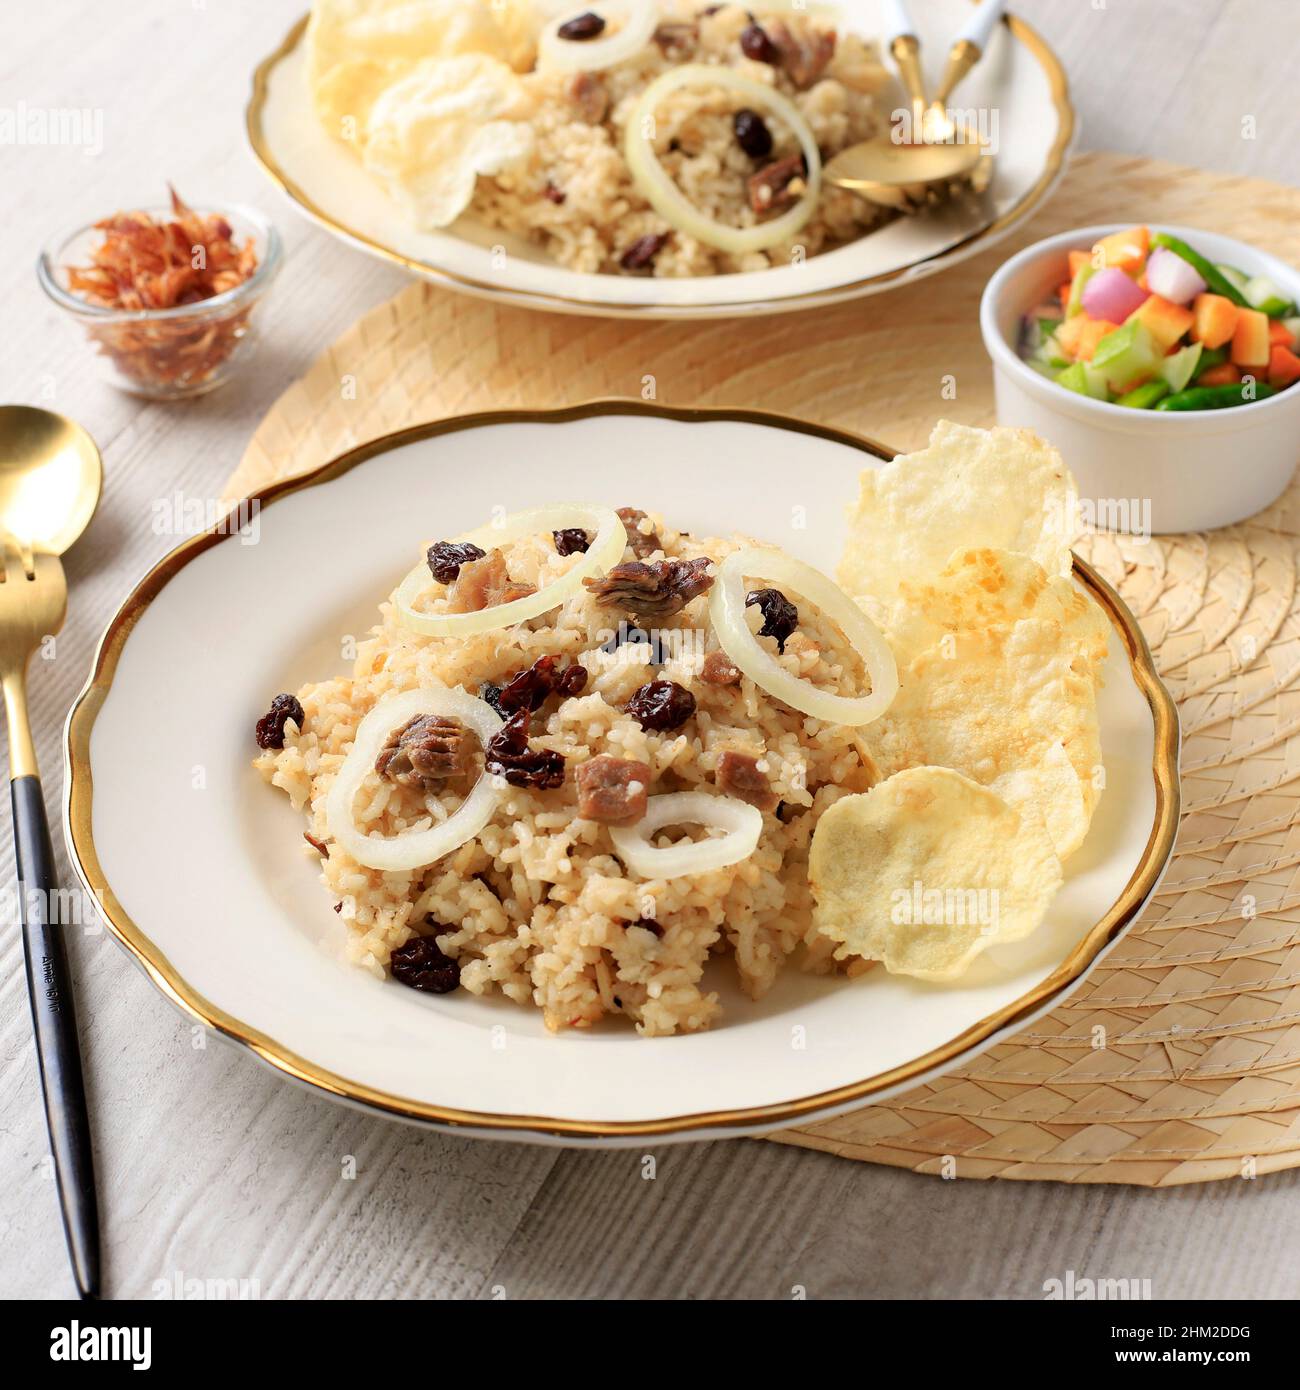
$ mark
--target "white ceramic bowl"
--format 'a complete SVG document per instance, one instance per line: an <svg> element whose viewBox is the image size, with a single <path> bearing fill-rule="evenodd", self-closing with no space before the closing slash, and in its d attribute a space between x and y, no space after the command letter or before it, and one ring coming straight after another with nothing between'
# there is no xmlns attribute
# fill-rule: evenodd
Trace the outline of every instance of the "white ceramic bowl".
<svg viewBox="0 0 1300 1390"><path fill-rule="evenodd" d="M1080 228L1037 242L1008 260L989 281L982 298L980 320L985 347L992 359L998 423L1031 428L1058 448L1078 480L1085 518L1103 529L1163 533L1213 529L1250 517L1272 503L1286 487L1300 458L1300 386L1251 404L1213 411L1159 412L1123 407L1078 395L1042 377L1018 357L1015 344L1022 314L1052 295L1065 277L1069 249L1087 250L1102 236L1131 224L1121 223ZM1180 237L1215 263L1232 264L1251 275L1265 275L1300 302L1300 271L1250 245L1196 228L1161 225L1157 229Z"/></svg>

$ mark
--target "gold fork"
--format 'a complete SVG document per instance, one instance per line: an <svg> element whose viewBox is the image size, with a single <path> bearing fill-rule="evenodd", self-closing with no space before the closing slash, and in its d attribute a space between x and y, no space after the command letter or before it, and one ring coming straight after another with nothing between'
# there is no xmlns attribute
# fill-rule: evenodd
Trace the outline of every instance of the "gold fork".
<svg viewBox="0 0 1300 1390"><path fill-rule="evenodd" d="M0 405L0 678L8 726L12 809L24 956L47 1124L67 1243L78 1291L83 1298L98 1297L100 1281L98 1228L92 1149L71 983L64 938L65 923L26 699L26 674L33 652L62 627L67 607L67 585L59 557L81 534L96 509L102 481L102 462L92 439L78 425L52 412L19 405Z"/></svg>
<svg viewBox="0 0 1300 1390"><path fill-rule="evenodd" d="M92 1151L73 1000L53 852L27 709L26 674L30 659L42 641L62 628L67 606L67 584L59 557L30 548L6 532L3 536L3 572L0 576L0 677L8 726L12 807L19 898L27 975L48 1126L69 1251L79 1292L84 1297L97 1297L99 1289L98 1225Z"/></svg>

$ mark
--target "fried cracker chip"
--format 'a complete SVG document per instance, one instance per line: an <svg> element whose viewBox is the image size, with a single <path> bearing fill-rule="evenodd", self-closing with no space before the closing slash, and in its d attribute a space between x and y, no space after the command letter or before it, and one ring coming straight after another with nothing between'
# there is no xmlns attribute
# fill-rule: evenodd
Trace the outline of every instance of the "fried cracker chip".
<svg viewBox="0 0 1300 1390"><path fill-rule="evenodd" d="M989 548L968 548L954 552L941 572L925 580L903 579L894 602L872 606L900 658L908 660L952 633L1003 629L1027 617L1057 623L1074 650L1077 670L1096 673L1106 656L1110 623L1097 603L1070 578L1050 577L1039 563L1027 555Z"/></svg>
<svg viewBox="0 0 1300 1390"><path fill-rule="evenodd" d="M884 775L929 764L955 769L986 787L1017 773L1028 774L1034 781L1012 781L1011 787L1052 787L1069 793L1060 815L1043 815L1049 827L1058 827L1060 851L1068 856L1081 842L1078 806L1072 788L1077 784L1086 830L1104 782L1094 674L1090 667L1080 668L1076 648L1059 622L1030 617L1007 627L953 633L900 668L900 693L887 714L863 732L865 740ZM1075 784L1052 772L1058 744L1075 775Z"/></svg>
<svg viewBox="0 0 1300 1390"><path fill-rule="evenodd" d="M1035 763L1003 773L990 784L990 789L1015 809L1025 811L1043 822L1058 857L1063 862L1081 846L1087 834L1096 802L1095 787L1091 796L1085 794L1084 785L1062 743L1058 741L1046 745Z"/></svg>
<svg viewBox="0 0 1300 1390"><path fill-rule="evenodd" d="M1069 576L1072 565L1070 547L1077 533L1077 486L1058 453L1032 432L998 427L988 432L941 420L935 427L928 448L862 474L859 499L850 512L850 534L837 576L846 590L889 602L904 581L922 583L943 569L955 549L991 548L1020 552L1036 560L1052 578Z"/></svg>
<svg viewBox="0 0 1300 1390"><path fill-rule="evenodd" d="M307 80L318 115L333 137L362 141L371 108L382 92L424 63L467 54L481 54L498 59L519 73L530 67L534 50L531 0L314 0L307 35Z"/></svg>
<svg viewBox="0 0 1300 1390"><path fill-rule="evenodd" d="M421 65L408 76L384 90L373 104L367 124L363 162L406 207L415 226L435 229L452 223L472 200L478 174L496 174L530 154L535 136L526 119L532 108L532 101L514 70L499 60L482 54L466 54Z"/></svg>
<svg viewBox="0 0 1300 1390"><path fill-rule="evenodd" d="M936 982L955 979L987 947L1026 938L1041 922L1062 880L1061 867L1043 823L1031 812L1014 809L993 792L954 771L938 767L919 767L901 772L866 793L842 798L822 814L811 843L809 870L815 898L814 930L839 944L836 956L880 960L889 972Z"/></svg>

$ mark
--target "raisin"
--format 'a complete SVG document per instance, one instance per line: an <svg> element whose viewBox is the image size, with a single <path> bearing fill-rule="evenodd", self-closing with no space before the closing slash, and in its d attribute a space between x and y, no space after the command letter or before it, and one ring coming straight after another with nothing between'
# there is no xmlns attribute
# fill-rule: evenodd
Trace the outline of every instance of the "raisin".
<svg viewBox="0 0 1300 1390"><path fill-rule="evenodd" d="M329 853L327 844L316 837L309 832L304 832L304 838L317 852L323 858L329 858Z"/></svg>
<svg viewBox="0 0 1300 1390"><path fill-rule="evenodd" d="M747 58L773 66L779 65L781 58L780 52L760 23L753 19L741 33L740 44L742 51Z"/></svg>
<svg viewBox="0 0 1300 1390"><path fill-rule="evenodd" d="M558 206L564 204L567 200L567 194L552 182L548 180L543 191L543 194L547 200Z"/></svg>
<svg viewBox="0 0 1300 1390"><path fill-rule="evenodd" d="M589 673L580 664L572 663L562 670L557 669L559 658L554 655L540 657L532 666L514 676L498 693L495 701L489 701L504 718L522 709L538 710L550 694L559 693L563 699L580 693L587 683Z"/></svg>
<svg viewBox="0 0 1300 1390"><path fill-rule="evenodd" d="M591 543L591 538L586 531L580 528L566 528L552 533L557 552L562 556L568 556L577 553L583 553L587 552Z"/></svg>
<svg viewBox="0 0 1300 1390"><path fill-rule="evenodd" d="M494 683L484 682L479 689L479 698L489 705L502 719L506 718L506 713L502 708L500 703L503 687Z"/></svg>
<svg viewBox="0 0 1300 1390"><path fill-rule="evenodd" d="M549 750L534 750L529 747L529 729L530 711L525 707L514 713L488 743L486 751L486 770L491 774L503 777L510 785L544 790L559 787L564 781L565 759L562 754Z"/></svg>
<svg viewBox="0 0 1300 1390"><path fill-rule="evenodd" d="M668 240L667 234L648 234L641 237L625 250L620 259L620 266L627 271L639 271L649 268Z"/></svg>
<svg viewBox="0 0 1300 1390"><path fill-rule="evenodd" d="M461 566L468 562L483 559L487 552L472 543L458 543L447 541L439 541L430 546L427 552L427 562L434 579L443 584L450 585L457 579Z"/></svg>
<svg viewBox="0 0 1300 1390"><path fill-rule="evenodd" d="M641 917L635 921L627 924L630 928L632 926L639 927L651 933L658 938L662 938L665 933L665 929L657 922L653 919Z"/></svg>
<svg viewBox="0 0 1300 1390"><path fill-rule="evenodd" d="M650 631L627 623L625 619L620 619L618 629L599 649L613 655L623 644L648 646L646 653L637 653L635 657L629 656L628 660L635 664L655 666L662 665L668 657L667 645L662 634Z"/></svg>
<svg viewBox="0 0 1300 1390"><path fill-rule="evenodd" d="M405 986L424 992L443 994L456 990L460 981L460 968L458 962L444 954L433 936L417 936L392 952L390 959L390 969L395 979Z"/></svg>
<svg viewBox="0 0 1300 1390"><path fill-rule="evenodd" d="M587 41L600 35L606 27L606 20L595 13L588 11L562 24L556 32L559 38L568 41Z"/></svg>
<svg viewBox="0 0 1300 1390"><path fill-rule="evenodd" d="M746 607L757 605L762 613L764 621L758 632L758 636L769 636L776 639L779 653L784 653L786 641L797 628L799 620L797 607L777 589L767 588L748 592L745 601Z"/></svg>
<svg viewBox="0 0 1300 1390"><path fill-rule="evenodd" d="M625 710L637 720L644 731L667 732L678 728L695 714L696 700L692 693L675 682L667 680L654 680L638 688L626 703Z"/></svg>
<svg viewBox="0 0 1300 1390"><path fill-rule="evenodd" d="M258 747L264 749L283 749L285 741L285 722L292 718L301 733L304 727L305 715L302 705L293 694L283 693L273 697L268 713L258 720L255 727L255 736Z"/></svg>
<svg viewBox="0 0 1300 1390"><path fill-rule="evenodd" d="M736 113L733 122L734 133L739 144L746 154L755 159L766 159L773 149L773 139L770 131L761 115L752 109L744 108Z"/></svg>

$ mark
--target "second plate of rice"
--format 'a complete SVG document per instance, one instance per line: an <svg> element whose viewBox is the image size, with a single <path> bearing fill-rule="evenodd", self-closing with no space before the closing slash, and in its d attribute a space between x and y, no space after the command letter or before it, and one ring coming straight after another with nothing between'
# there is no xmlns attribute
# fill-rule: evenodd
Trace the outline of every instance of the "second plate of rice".
<svg viewBox="0 0 1300 1390"><path fill-rule="evenodd" d="M878 53L883 7L869 1L851 7L772 0L757 9L656 0L586 9L510 0L503 4L317 0L315 10L256 71L246 124L254 153L299 209L350 243L459 290L534 307L617 316L706 317L785 311L869 294L938 269L994 242L1043 201L1059 177L1076 127L1063 72L1043 40L1020 19L1009 19L961 90L962 110L995 157L993 181L984 196L955 200L924 216L903 218L820 181L820 165L850 145L884 134L903 102ZM937 63L967 15L964 0L931 0L917 15L923 52ZM633 27L639 42L615 61L596 54ZM590 41L557 42L554 30L596 24Z"/></svg>

